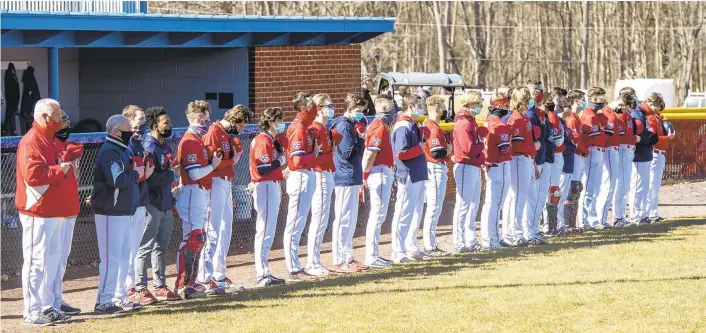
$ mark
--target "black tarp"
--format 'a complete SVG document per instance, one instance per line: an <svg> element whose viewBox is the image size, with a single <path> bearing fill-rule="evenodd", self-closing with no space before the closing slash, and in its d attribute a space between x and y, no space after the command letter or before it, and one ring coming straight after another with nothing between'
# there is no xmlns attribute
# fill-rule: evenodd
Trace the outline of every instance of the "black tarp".
<svg viewBox="0 0 706 333"><path fill-rule="evenodd" d="M40 93L36 79L34 75L34 69L32 66L28 66L26 70L23 72L22 79L23 86L21 106L20 112L21 118L25 122L23 134L31 128L34 118L33 119L34 111L34 107L37 101L41 99Z"/></svg>
<svg viewBox="0 0 706 333"><path fill-rule="evenodd" d="M9 63L4 76L4 84L5 112L5 116L3 126L3 135L15 135L15 115L19 112L20 92L19 83L15 67L13 63Z"/></svg>

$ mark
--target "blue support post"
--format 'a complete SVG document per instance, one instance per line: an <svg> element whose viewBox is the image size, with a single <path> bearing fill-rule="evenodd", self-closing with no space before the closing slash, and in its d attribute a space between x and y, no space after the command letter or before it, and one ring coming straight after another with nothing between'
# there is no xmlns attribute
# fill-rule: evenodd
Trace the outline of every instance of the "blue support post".
<svg viewBox="0 0 706 333"><path fill-rule="evenodd" d="M49 83L48 87L49 91L49 97L58 101L59 99L59 49L54 47L49 49L48 62L48 75Z"/></svg>

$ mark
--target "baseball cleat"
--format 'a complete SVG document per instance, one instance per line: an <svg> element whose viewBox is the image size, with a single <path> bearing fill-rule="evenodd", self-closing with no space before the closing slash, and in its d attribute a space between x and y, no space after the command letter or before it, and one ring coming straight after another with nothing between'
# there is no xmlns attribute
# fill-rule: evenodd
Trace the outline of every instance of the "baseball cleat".
<svg viewBox="0 0 706 333"><path fill-rule="evenodd" d="M529 244L529 242L523 238L520 238L514 243L514 247L521 247L528 246Z"/></svg>
<svg viewBox="0 0 706 333"><path fill-rule="evenodd" d="M305 269L306 273L312 276L319 277L325 277L331 275L329 271L325 268L323 266L320 266L312 268L307 268Z"/></svg>
<svg viewBox="0 0 706 333"><path fill-rule="evenodd" d="M548 243L544 240L539 238L535 238L528 241L528 243L530 246L534 246L539 245L546 244Z"/></svg>
<svg viewBox="0 0 706 333"><path fill-rule="evenodd" d="M365 271L370 269L370 267L366 265L364 265L354 260L353 260L348 263L348 266L353 269L357 272Z"/></svg>
<svg viewBox="0 0 706 333"><path fill-rule="evenodd" d="M436 258L441 257L448 256L449 254L448 252L444 251L437 247L432 250L426 252L431 256Z"/></svg>
<svg viewBox="0 0 706 333"><path fill-rule="evenodd" d="M650 217L649 219L650 223L656 223L661 221L665 219L659 216L656 217Z"/></svg>
<svg viewBox="0 0 706 333"><path fill-rule="evenodd" d="M258 279L257 284L260 287L283 285L286 283L284 280L277 278L271 275L268 275Z"/></svg>
<svg viewBox="0 0 706 333"><path fill-rule="evenodd" d="M312 280L316 278L316 277L308 273L303 270L300 270L296 272L290 272L288 278L289 281L297 281Z"/></svg>
<svg viewBox="0 0 706 333"><path fill-rule="evenodd" d="M417 251L417 252L413 254L410 256L409 257L414 260L423 260L421 261L427 260L431 260L435 258L422 251Z"/></svg>
<svg viewBox="0 0 706 333"><path fill-rule="evenodd" d="M147 306L157 302L158 300L151 294L147 288L145 288L132 294L129 298L133 303L135 303L139 304L143 306Z"/></svg>
<svg viewBox="0 0 706 333"><path fill-rule="evenodd" d="M95 312L99 314L112 314L120 312L124 311L123 310L123 308L111 302L112 303L96 304L96 305L94 309Z"/></svg>
<svg viewBox="0 0 706 333"><path fill-rule="evenodd" d="M513 242L510 240L504 238L500 240L500 245L506 247L513 247L515 246Z"/></svg>
<svg viewBox="0 0 706 333"><path fill-rule="evenodd" d="M59 311L67 315L77 315L81 313L81 309L73 307L71 305L64 301L61 305L59 309Z"/></svg>
<svg viewBox="0 0 706 333"><path fill-rule="evenodd" d="M377 259L369 265L371 268L376 269L381 269L389 267L391 264L386 261L382 260L379 258Z"/></svg>
<svg viewBox="0 0 706 333"><path fill-rule="evenodd" d="M353 273L358 271L353 267L352 267L347 263L343 263L345 264L334 265L333 270L337 272L344 273Z"/></svg>
<svg viewBox="0 0 706 333"><path fill-rule="evenodd" d="M649 218L645 217L646 218L642 218L639 222L641 224L650 224L651 222L651 220Z"/></svg>
<svg viewBox="0 0 706 333"><path fill-rule="evenodd" d="M181 297L172 291L170 290L165 286L162 287L157 289L156 289L153 294L155 298L159 301L176 301L181 300Z"/></svg>

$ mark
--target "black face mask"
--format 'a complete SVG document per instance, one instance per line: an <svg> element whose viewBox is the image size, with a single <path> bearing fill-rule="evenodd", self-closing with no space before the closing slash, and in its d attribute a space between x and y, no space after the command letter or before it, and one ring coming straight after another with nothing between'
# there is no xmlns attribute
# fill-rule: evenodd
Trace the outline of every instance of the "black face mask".
<svg viewBox="0 0 706 333"><path fill-rule="evenodd" d="M555 111L555 104L553 103L546 103L545 105L547 109L547 110L554 111Z"/></svg>
<svg viewBox="0 0 706 333"><path fill-rule="evenodd" d="M130 141L133 136L133 131L121 131L121 140L123 144L128 145L129 145Z"/></svg>
<svg viewBox="0 0 706 333"><path fill-rule="evenodd" d="M63 142L65 142L68 138L71 132L71 127L67 127L59 130L56 134L56 138Z"/></svg>
<svg viewBox="0 0 706 333"><path fill-rule="evenodd" d="M166 139L166 138L170 138L172 136L173 132L172 128L169 128L169 129L162 131L164 132L159 132L162 137Z"/></svg>
<svg viewBox="0 0 706 333"><path fill-rule="evenodd" d="M380 113L375 116L380 119L387 125L389 125L393 123L395 119L396 115L397 114L393 112L390 112L386 113Z"/></svg>
<svg viewBox="0 0 706 333"><path fill-rule="evenodd" d="M239 133L236 126L235 125L231 125L227 132L230 135L238 135Z"/></svg>
<svg viewBox="0 0 706 333"><path fill-rule="evenodd" d="M447 110L443 110L445 111L442 111L441 118L439 119L443 120L447 120L448 115L448 111Z"/></svg>

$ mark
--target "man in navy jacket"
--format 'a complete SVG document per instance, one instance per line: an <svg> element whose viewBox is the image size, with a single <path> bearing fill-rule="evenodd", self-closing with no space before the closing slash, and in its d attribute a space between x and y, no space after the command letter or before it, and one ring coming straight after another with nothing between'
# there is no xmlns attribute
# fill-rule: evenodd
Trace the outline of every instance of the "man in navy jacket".
<svg viewBox="0 0 706 333"><path fill-rule="evenodd" d="M658 142L658 136L654 133L648 130L647 117L645 111L641 108L641 103L637 103L636 108L630 113L632 117L635 130L640 139L636 142L631 181L629 203L631 210L631 222L635 224L644 223L649 223L646 207L647 195L649 191L650 171L650 167L653 157L653 146Z"/></svg>
<svg viewBox="0 0 706 333"><path fill-rule="evenodd" d="M417 95L409 95L404 97L403 102L404 113L399 114L391 133L392 146L396 168L395 177L397 184L397 195L392 225L392 260L397 264L419 259L431 259L429 255L416 249L416 232L421 220L424 202L425 182L428 178L426 160L422 149L423 134L415 123L415 119L422 115L421 97Z"/></svg>
<svg viewBox="0 0 706 333"><path fill-rule="evenodd" d="M106 141L98 151L94 173L93 191L91 197L91 204L95 213L95 220L100 259L98 294L95 309L96 313L114 313L119 311L132 310L141 307L130 302L126 296L120 297L116 292L116 288L124 286L127 273L127 267L129 260L129 244L125 241L131 218L137 209L139 192L137 184L137 180L145 175L145 168L132 163L127 152L127 147L133 135L130 124L129 119L121 115L114 115L107 120L106 128L107 136Z"/></svg>

